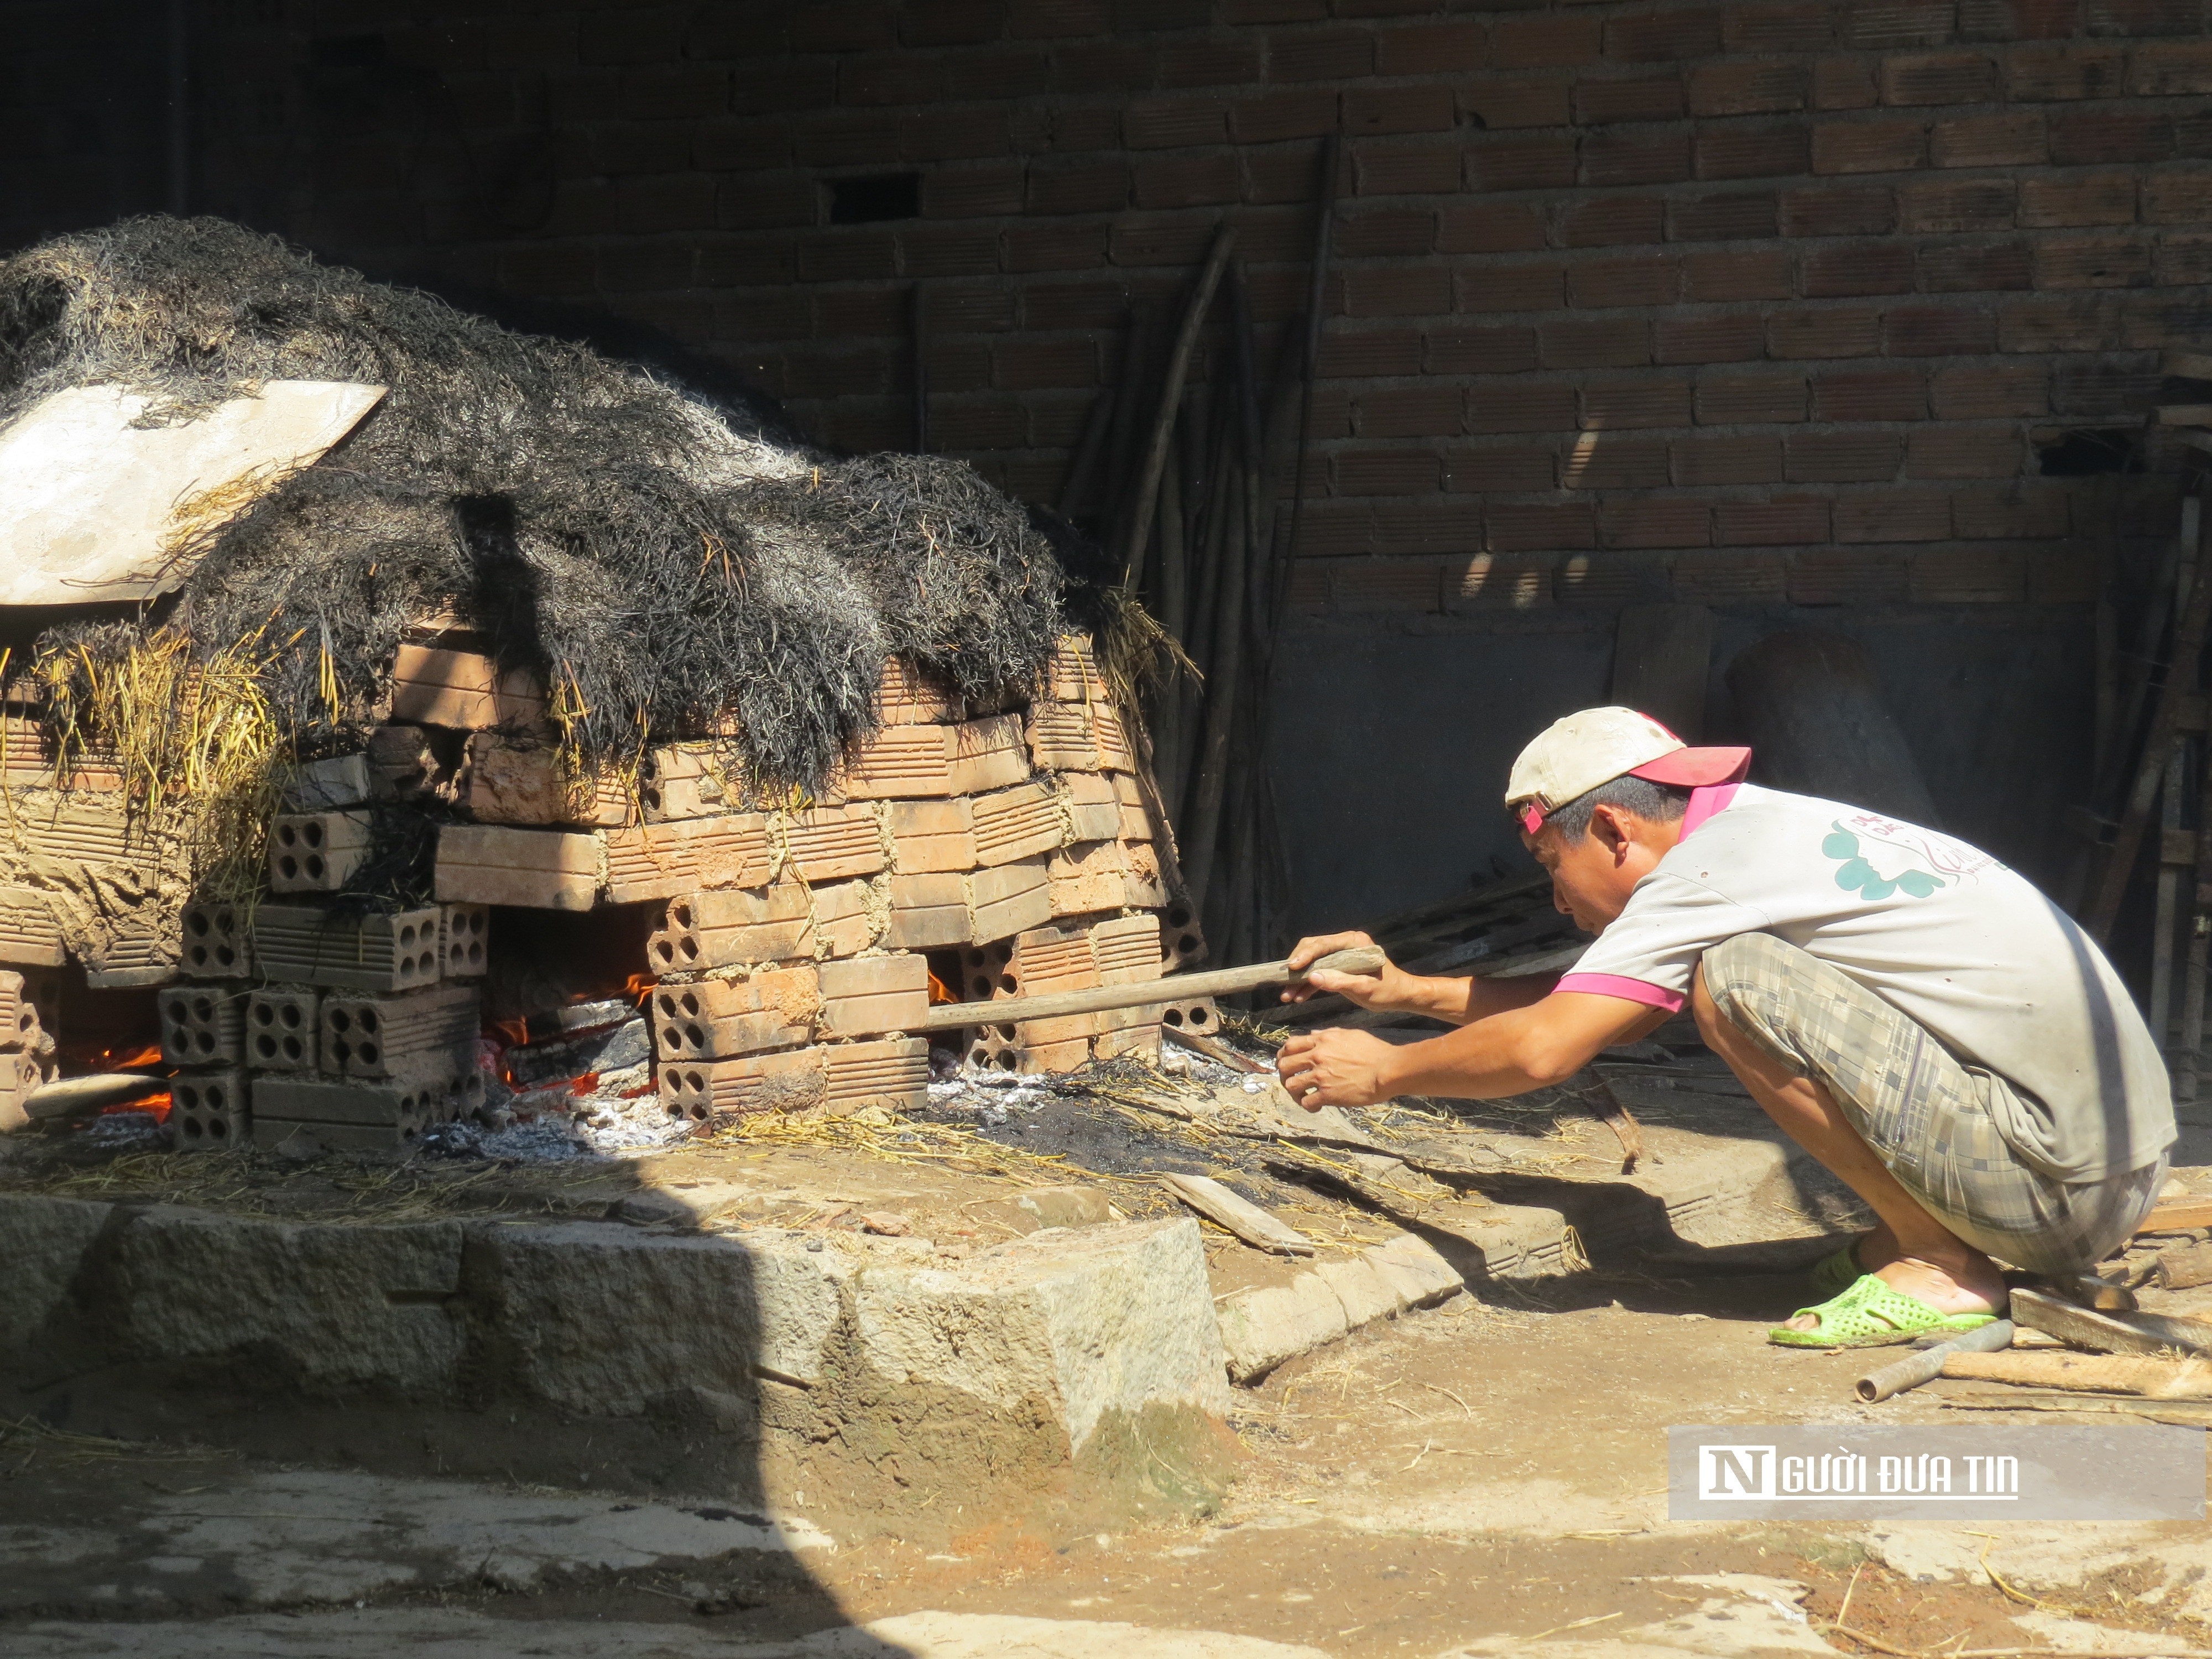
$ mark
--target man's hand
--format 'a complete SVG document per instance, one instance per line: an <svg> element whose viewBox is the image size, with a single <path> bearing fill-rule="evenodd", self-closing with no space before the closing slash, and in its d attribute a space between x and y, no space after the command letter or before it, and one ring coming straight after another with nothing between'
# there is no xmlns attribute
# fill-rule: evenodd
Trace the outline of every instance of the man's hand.
<svg viewBox="0 0 2212 1659"><path fill-rule="evenodd" d="M1348 974L1323 969L1310 975L1304 982L1287 985L1281 996L1285 1002L1301 1002L1322 992L1340 994L1363 1009L1392 1010L1402 1005L1395 999L1408 991L1414 979L1386 961L1379 975ZM1302 969L1322 957L1340 950L1374 946L1375 940L1363 931L1303 938L1287 959L1291 969Z"/></svg>
<svg viewBox="0 0 2212 1659"><path fill-rule="evenodd" d="M1291 1037L1280 1052L1278 1063L1282 1082L1292 1099L1310 1111L1329 1106L1368 1106L1391 1097L1382 1079L1385 1065L1395 1052L1393 1046L1364 1031L1330 1029ZM1337 937L1365 943L1364 934Z"/></svg>

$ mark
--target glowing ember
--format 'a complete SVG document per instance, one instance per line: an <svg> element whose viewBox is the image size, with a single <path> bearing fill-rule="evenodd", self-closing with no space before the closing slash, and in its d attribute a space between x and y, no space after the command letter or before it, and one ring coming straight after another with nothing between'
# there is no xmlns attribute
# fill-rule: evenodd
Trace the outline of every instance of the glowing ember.
<svg viewBox="0 0 2212 1659"><path fill-rule="evenodd" d="M150 1115L158 1122L167 1122L173 1109L173 1097L169 1092L164 1091L138 1100L118 1103L103 1109L100 1116L137 1113Z"/></svg>

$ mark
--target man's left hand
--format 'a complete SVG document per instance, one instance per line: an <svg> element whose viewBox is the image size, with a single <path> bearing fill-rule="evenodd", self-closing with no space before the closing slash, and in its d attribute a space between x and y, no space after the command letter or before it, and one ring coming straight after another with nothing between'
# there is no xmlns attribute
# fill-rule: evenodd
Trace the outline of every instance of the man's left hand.
<svg viewBox="0 0 2212 1659"><path fill-rule="evenodd" d="M1310 1111L1327 1106L1369 1106L1390 1097L1391 1091L1382 1080L1385 1066L1395 1052L1394 1046L1368 1033L1353 1030L1330 1029L1292 1037L1279 1052L1279 1067L1284 1086L1295 1102Z"/></svg>

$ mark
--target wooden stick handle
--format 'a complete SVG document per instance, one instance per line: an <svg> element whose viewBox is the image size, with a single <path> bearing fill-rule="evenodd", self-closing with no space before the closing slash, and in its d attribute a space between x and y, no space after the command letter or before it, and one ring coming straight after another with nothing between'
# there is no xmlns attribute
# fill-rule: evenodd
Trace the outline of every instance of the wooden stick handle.
<svg viewBox="0 0 2212 1659"><path fill-rule="evenodd" d="M1275 984L1304 982L1306 972L1293 972L1285 960L1244 967L1174 975L1158 980L984 1002L935 1005L927 1011L918 1029L927 1031L1062 1017L1233 994ZM1381 948L1368 946L1332 952L1312 963L1311 969L1378 975L1388 961Z"/></svg>

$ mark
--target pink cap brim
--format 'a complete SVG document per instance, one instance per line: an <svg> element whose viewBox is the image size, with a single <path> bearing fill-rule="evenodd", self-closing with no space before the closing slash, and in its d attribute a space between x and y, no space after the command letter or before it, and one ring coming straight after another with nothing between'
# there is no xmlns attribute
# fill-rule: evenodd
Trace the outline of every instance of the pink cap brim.
<svg viewBox="0 0 2212 1659"><path fill-rule="evenodd" d="M1632 769L1630 775L1662 783L1681 787L1698 787L1741 782L1747 774L1753 752L1747 747L1686 747L1669 752L1642 766Z"/></svg>
<svg viewBox="0 0 2212 1659"><path fill-rule="evenodd" d="M1694 787L1741 782L1746 777L1753 753L1747 747L1685 747L1632 769L1627 775L1674 786ZM1525 832L1533 836L1540 831L1548 814L1534 801L1523 804L1516 815Z"/></svg>

